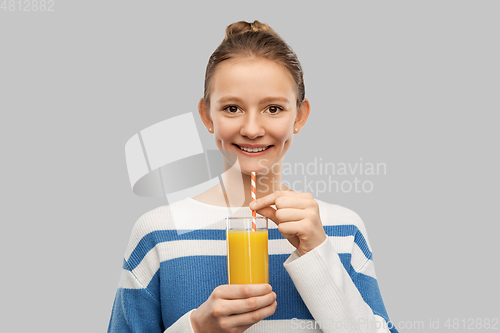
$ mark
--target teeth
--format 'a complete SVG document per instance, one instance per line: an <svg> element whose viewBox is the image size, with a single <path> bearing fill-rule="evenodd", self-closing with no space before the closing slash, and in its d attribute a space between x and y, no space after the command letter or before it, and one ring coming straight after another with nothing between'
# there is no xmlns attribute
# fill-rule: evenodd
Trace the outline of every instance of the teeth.
<svg viewBox="0 0 500 333"><path fill-rule="evenodd" d="M252 148L240 147L241 150L248 152L254 152L252 153L263 151L269 148L270 147L266 147Z"/></svg>

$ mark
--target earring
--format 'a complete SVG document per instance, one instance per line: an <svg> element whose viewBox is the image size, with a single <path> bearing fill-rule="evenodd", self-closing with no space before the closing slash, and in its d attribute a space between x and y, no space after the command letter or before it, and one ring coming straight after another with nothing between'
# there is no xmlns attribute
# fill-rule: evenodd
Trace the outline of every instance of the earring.
<svg viewBox="0 0 500 333"><path fill-rule="evenodd" d="M298 129L296 127L294 131L296 134L298 131Z"/></svg>
<svg viewBox="0 0 500 333"><path fill-rule="evenodd" d="M212 128L209 128L209 132L212 133Z"/></svg>

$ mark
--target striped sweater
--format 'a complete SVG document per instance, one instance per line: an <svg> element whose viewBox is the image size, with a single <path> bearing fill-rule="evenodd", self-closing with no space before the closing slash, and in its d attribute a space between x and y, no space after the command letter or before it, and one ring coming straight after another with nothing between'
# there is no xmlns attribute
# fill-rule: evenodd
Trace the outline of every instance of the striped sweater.
<svg viewBox="0 0 500 333"><path fill-rule="evenodd" d="M135 224L125 255L122 272L112 311L108 332L146 332L150 333L169 332L193 332L190 321L190 313L207 300L214 288L227 282L227 265L224 218L228 216L251 216L251 210L247 207L230 208L210 205L188 198L169 205L160 207L146 213ZM253 325L246 332L398 332L389 320L381 296L375 274L371 251L364 224L356 213L343 207L316 200L319 205L321 219L328 237L323 243L303 256L282 236L273 222L269 222L269 282L277 296L277 308L273 315Z"/></svg>

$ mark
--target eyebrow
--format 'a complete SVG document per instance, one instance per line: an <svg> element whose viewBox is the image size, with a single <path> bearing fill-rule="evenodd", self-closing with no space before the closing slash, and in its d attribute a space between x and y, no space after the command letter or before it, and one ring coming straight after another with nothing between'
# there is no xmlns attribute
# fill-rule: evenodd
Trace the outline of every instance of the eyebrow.
<svg viewBox="0 0 500 333"><path fill-rule="evenodd" d="M290 101L287 98L283 97L267 97L262 99L261 99L259 103L262 104L273 101L281 102L286 103ZM221 104L224 103L231 101L234 101L239 103L243 103L243 100L237 97L231 96L225 96L218 100L217 102Z"/></svg>

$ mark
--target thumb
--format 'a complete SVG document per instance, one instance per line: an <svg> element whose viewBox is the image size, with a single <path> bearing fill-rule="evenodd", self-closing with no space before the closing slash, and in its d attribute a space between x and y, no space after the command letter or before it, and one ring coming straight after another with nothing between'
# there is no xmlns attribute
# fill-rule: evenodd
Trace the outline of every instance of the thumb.
<svg viewBox="0 0 500 333"><path fill-rule="evenodd" d="M277 226L279 223L276 219L276 209L275 209L272 207L268 206L258 210L256 212L263 216L267 217L273 221Z"/></svg>

